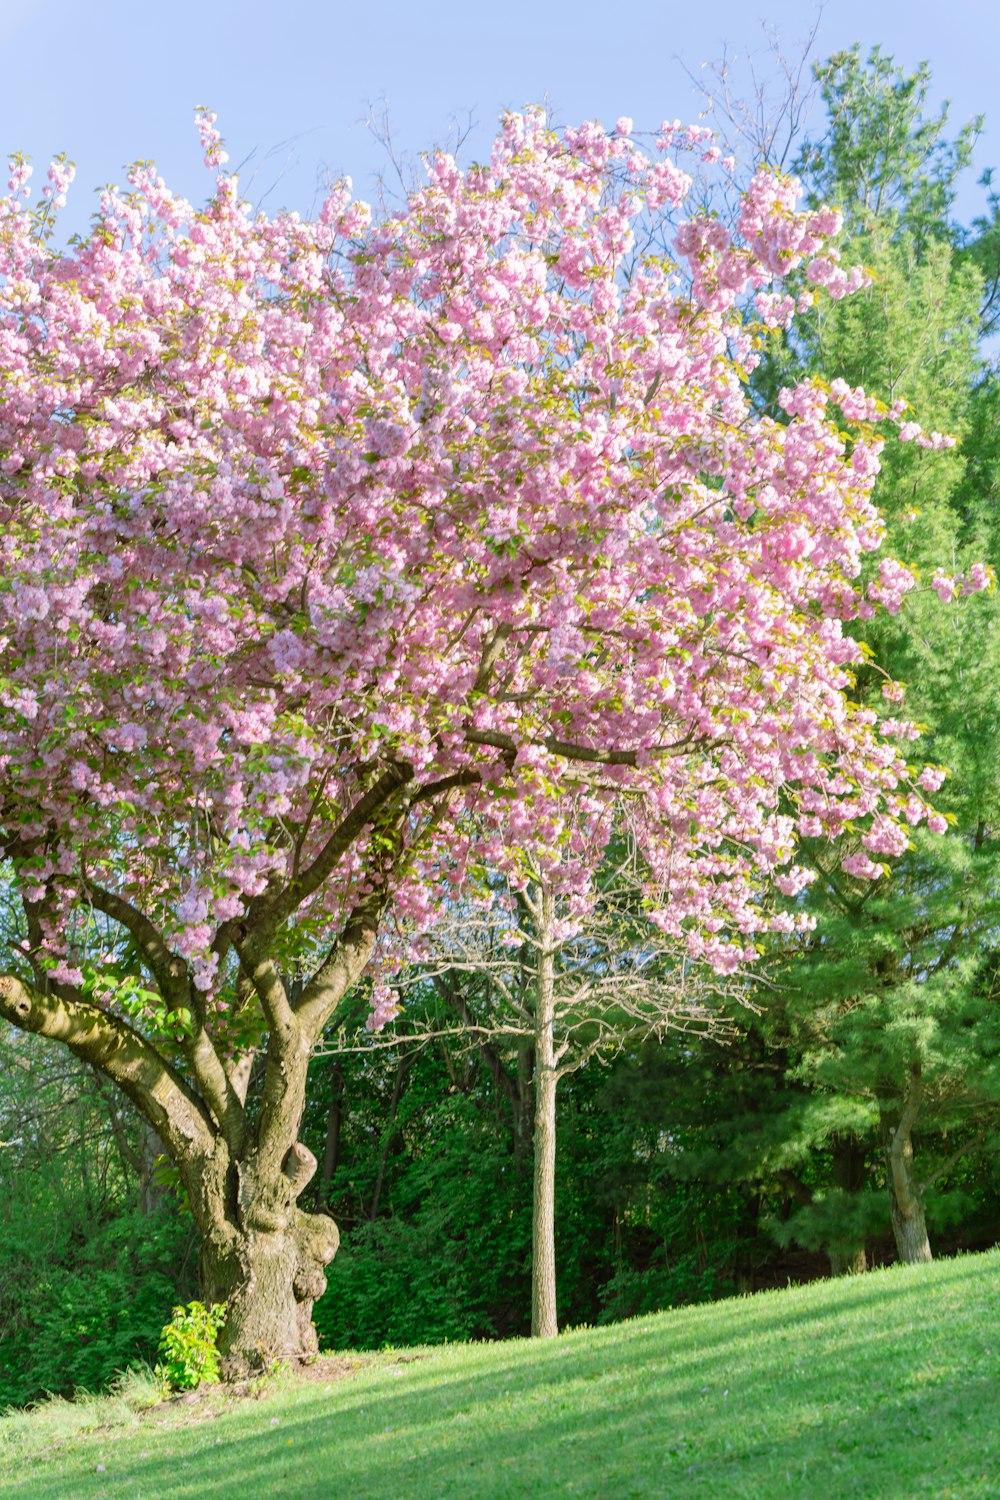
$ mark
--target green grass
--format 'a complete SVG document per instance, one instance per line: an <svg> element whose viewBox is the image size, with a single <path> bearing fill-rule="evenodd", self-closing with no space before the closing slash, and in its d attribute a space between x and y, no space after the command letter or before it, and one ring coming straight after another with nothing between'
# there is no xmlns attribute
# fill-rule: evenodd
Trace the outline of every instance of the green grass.
<svg viewBox="0 0 1000 1500"><path fill-rule="evenodd" d="M902 1268L676 1311L606 1328L577 1331L545 1346L524 1341L385 1353L339 1379L277 1382L262 1399L227 1400L221 1393L192 1405L173 1403L84 1436L67 1433L65 1403L0 1422L0 1492L6 1500L139 1497L143 1500L258 1500L345 1496L355 1500L440 1500L444 1497L662 1497L666 1500L809 1500L1000 1497L1000 1250L923 1267Z"/></svg>

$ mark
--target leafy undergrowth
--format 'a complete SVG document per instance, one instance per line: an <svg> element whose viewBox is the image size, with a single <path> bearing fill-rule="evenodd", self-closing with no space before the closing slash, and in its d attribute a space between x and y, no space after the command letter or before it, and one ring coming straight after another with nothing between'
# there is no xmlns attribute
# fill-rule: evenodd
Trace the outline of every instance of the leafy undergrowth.
<svg viewBox="0 0 1000 1500"><path fill-rule="evenodd" d="M215 1390L141 1411L144 1383L122 1390L96 1432L68 1416L68 1402L0 1420L0 1493L8 1500L32 1497L133 1497L137 1500L261 1496L439 1500L443 1497L668 1497L672 1500L807 1500L1000 1497L1000 1250L921 1267L899 1268L672 1312L596 1330L579 1330L547 1345L518 1341L328 1359L300 1377L233 1394ZM103 1416L98 1404L82 1404L91 1425Z"/></svg>

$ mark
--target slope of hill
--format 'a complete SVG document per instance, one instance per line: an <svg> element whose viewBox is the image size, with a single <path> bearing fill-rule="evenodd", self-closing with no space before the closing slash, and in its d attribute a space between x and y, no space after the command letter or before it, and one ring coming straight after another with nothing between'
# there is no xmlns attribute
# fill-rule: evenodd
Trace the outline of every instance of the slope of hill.
<svg viewBox="0 0 1000 1500"><path fill-rule="evenodd" d="M0 1421L0 1493L8 1500L132 1497L143 1500L212 1500L350 1496L352 1500L495 1500L568 1495L615 1500L803 1500L1000 1497L1000 1249L988 1253L678 1310L624 1324L573 1332L547 1345L525 1341L402 1351L322 1362L304 1379L285 1379L239 1400L215 1392L189 1403L178 1400L85 1436L61 1437L54 1407Z"/></svg>

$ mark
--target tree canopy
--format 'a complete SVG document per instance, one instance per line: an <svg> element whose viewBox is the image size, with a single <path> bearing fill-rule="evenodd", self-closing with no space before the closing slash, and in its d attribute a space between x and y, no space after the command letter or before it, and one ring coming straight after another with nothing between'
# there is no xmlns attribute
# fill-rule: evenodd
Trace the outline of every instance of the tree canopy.
<svg viewBox="0 0 1000 1500"><path fill-rule="evenodd" d="M878 707L849 696L864 651L845 626L901 602L916 578L895 558L861 576L884 531L871 494L887 432L934 450L953 441L842 382L809 376L780 392L776 414L762 412L749 386L763 334L818 297L844 298L865 279L839 263L836 210L797 207L798 185L763 169L751 181L733 240L717 220L685 216L685 152L712 168L719 153L702 132L665 124L646 149L627 121L555 132L536 111L505 117L489 163L464 170L439 153L402 211L377 219L340 184L315 218L255 216L241 200L210 114L199 121L215 193L201 212L174 197L148 164L132 169L129 192L105 191L91 235L63 250L53 243L71 168L58 161L33 209L26 165L15 161L0 212L0 836L23 906L23 929L0 983L0 1014L69 1045L131 1095L175 1157L206 1240L206 1282L230 1298L229 1348L306 1347L309 1310L337 1241L332 1222L294 1206L315 1162L297 1140L309 1053L337 1005L374 957L388 906L418 929L472 860L504 868L520 842L565 897L584 901L617 816L642 855L653 919L721 971L753 958L755 934L803 927L807 914L766 905L770 885L793 898L811 877L795 860L797 839L851 835L840 863L852 880L876 877L916 824L945 827L923 797L941 778L907 761L916 729L894 710L900 693L886 676ZM107 925L131 945L149 984L129 987L93 940ZM941 595L987 584L980 563L960 579L934 574ZM248 1106L249 1061L265 1048L258 1098ZM779 281L802 267L806 284L789 297Z"/></svg>

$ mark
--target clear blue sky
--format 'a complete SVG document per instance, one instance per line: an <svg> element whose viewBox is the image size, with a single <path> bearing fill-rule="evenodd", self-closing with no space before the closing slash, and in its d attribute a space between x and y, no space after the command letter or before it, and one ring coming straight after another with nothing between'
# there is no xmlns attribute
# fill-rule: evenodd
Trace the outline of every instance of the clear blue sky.
<svg viewBox="0 0 1000 1500"><path fill-rule="evenodd" d="M251 200L308 211L326 174L351 173L358 195L372 196L374 176L385 160L362 123L368 102L388 98L395 141L409 154L442 140L454 115L470 111L479 125L471 144L484 146L499 111L548 97L562 121L632 115L638 128L655 126L662 118L694 119L700 108L684 65L694 73L727 48L741 57L764 50L763 9L729 0L700 4L627 0L618 8L607 0L507 0L501 4L470 0L269 0L160 0L0 0L0 35L7 65L0 103L0 151L25 150L42 170L53 152L65 149L79 168L66 230L83 228L93 205L92 189L121 177L125 162L152 156L172 187L199 202L209 188L191 119L195 104L216 108L233 164L253 156L241 179ZM980 168L1000 159L1000 4L995 0L911 0L830 0L821 13L817 57L854 42L880 43L908 68L925 58L932 64L936 99L949 98L956 123L985 112L988 124L977 157ZM818 13L811 0L770 0L765 18L792 55ZM967 214L978 201L971 182L962 200Z"/></svg>

